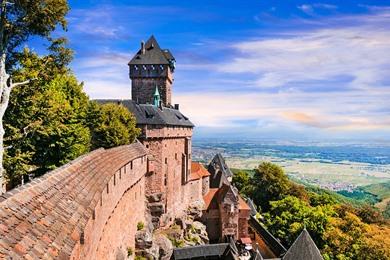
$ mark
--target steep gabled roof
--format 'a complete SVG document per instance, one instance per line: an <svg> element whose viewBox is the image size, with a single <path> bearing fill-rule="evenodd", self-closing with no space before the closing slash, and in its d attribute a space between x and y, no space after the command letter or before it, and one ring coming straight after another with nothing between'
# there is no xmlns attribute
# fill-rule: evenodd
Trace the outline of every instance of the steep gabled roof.
<svg viewBox="0 0 390 260"><path fill-rule="evenodd" d="M162 50L154 36L152 35L146 43L145 42L144 49L144 53L142 50L142 46L141 48L131 60L128 65L145 65L150 64L159 65L170 64L170 60L174 60L173 56L169 50Z"/></svg>
<svg viewBox="0 0 390 260"><path fill-rule="evenodd" d="M223 200L228 193L232 193L235 198L238 205L239 210L250 210L249 206L246 203L238 193L238 191L230 184L222 184L224 185L220 188L210 188L209 193L205 194L203 198L205 203L205 209L214 209L218 208L218 206Z"/></svg>
<svg viewBox="0 0 390 260"><path fill-rule="evenodd" d="M249 198L248 198L246 202L249 207L250 207L251 211L251 216L256 216L257 212L256 206L255 205L253 201Z"/></svg>
<svg viewBox="0 0 390 260"><path fill-rule="evenodd" d="M195 180L210 176L210 174L204 167L201 163L197 162L192 162L191 165L191 171L190 180Z"/></svg>
<svg viewBox="0 0 390 260"><path fill-rule="evenodd" d="M210 187L213 188L217 188L221 187L224 183L228 184L229 183L228 178L232 178L233 174L227 165L224 159L220 153L219 153L214 156L208 167L208 171L211 173L210 180Z"/></svg>
<svg viewBox="0 0 390 260"><path fill-rule="evenodd" d="M323 260L323 258L319 250L312 239L310 235L306 229L304 229L288 250L282 259L285 260L294 260L298 259L303 260Z"/></svg>
<svg viewBox="0 0 390 260"><path fill-rule="evenodd" d="M164 107L160 108L150 104L138 104L132 100L94 100L100 104L111 103L120 104L126 107L129 111L133 113L136 118L137 125L166 125L175 126L194 127L191 121L178 110L172 108Z"/></svg>
<svg viewBox="0 0 390 260"><path fill-rule="evenodd" d="M228 193L229 194L233 195L234 198L237 203L239 202L239 196L238 191L236 191L234 187L232 185L228 184L223 184L221 188L219 190L217 194L218 198L218 202L220 203L224 201L224 200Z"/></svg>
<svg viewBox="0 0 390 260"><path fill-rule="evenodd" d="M271 234L254 216L250 216L248 223L253 230L261 237L262 241L264 241L264 245L259 244L261 245L259 246L265 246L265 248L263 248L265 252L272 252L272 253L275 257L279 257L283 255L287 252L286 248Z"/></svg>

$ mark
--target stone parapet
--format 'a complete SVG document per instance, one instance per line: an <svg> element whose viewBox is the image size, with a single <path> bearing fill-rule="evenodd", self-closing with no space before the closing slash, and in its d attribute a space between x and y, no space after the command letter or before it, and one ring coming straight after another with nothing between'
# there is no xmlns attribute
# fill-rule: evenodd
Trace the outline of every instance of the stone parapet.
<svg viewBox="0 0 390 260"><path fill-rule="evenodd" d="M83 156L62 167L50 172L22 187L4 194L0 198L0 258L50 259L54 258L71 259L92 259L113 258L127 253L127 247L134 246L134 236L136 229L136 223L143 220L145 210L144 177L147 167L146 156L147 152L139 142L131 145L106 150L100 149Z"/></svg>

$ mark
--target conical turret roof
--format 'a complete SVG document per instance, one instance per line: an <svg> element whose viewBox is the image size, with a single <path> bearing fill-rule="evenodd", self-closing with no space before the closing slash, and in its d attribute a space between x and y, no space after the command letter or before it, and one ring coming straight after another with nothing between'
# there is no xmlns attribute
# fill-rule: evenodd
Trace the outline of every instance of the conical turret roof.
<svg viewBox="0 0 390 260"><path fill-rule="evenodd" d="M165 49L161 49L157 41L153 35L152 35L144 45L142 48L142 43L140 49L136 54L131 60L128 65L161 65L170 64L172 63L170 62L175 60L173 56L169 50Z"/></svg>
<svg viewBox="0 0 390 260"><path fill-rule="evenodd" d="M306 229L304 229L288 250L282 259L285 260L323 260L323 258L319 250Z"/></svg>

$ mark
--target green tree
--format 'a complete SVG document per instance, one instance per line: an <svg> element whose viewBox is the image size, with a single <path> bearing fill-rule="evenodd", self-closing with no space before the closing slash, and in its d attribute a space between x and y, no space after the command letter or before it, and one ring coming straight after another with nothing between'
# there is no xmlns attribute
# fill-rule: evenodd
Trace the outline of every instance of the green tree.
<svg viewBox="0 0 390 260"><path fill-rule="evenodd" d="M19 66L13 73L15 79L32 78L38 79L30 83L28 87L14 89L13 94L10 98L9 105L4 118L4 123L6 131L5 140L6 149L5 165L7 172L8 186L11 188L21 183L28 174L32 175L43 172L45 168L50 169L59 164L62 159L58 159L57 163L51 164L56 160L49 157L50 154L55 154L58 158L62 153L56 149L53 143L59 141L53 138L50 144L46 143L47 147L38 148L44 143L36 140L45 132L45 128L49 129L50 125L48 122L49 117L56 113L51 111L56 109L56 105L52 102L50 105L49 103L53 93L53 97L57 102L60 95L65 96L67 101L71 105L72 109L67 117L76 118L80 122L85 120L85 110L88 103L88 98L82 91L82 86L78 84L73 75L69 72L68 65L72 58L72 51L65 47L66 39L58 39L52 41L47 55L41 57L26 48L21 52L14 55L15 59L17 59ZM47 161L45 163L34 161L37 157L36 153L40 149L44 151L41 160ZM76 130L81 134L86 133L78 129ZM57 118L52 119L56 120L63 114L59 113ZM65 136L65 132L61 132L61 136ZM69 124L64 118L64 124ZM69 149L74 148L71 145Z"/></svg>
<svg viewBox="0 0 390 260"><path fill-rule="evenodd" d="M270 207L269 202L281 199L285 195L288 193L290 186L290 182L284 172L282 168L275 164L268 162L262 162L255 171L253 178L251 180L251 184L253 187L253 194L252 192L253 199L256 205L260 206L263 211L267 211Z"/></svg>
<svg viewBox="0 0 390 260"><path fill-rule="evenodd" d="M382 214L379 210L368 204L364 204L363 206L358 209L357 214L362 220L364 222L369 224L376 223L382 224L385 223L385 220Z"/></svg>
<svg viewBox="0 0 390 260"><path fill-rule="evenodd" d="M94 104L90 105L89 124L91 128L92 136L92 148L95 149L101 147L108 148L132 143L139 134L141 129L136 128L136 120L132 113L126 108L124 106L110 103L99 106L100 105Z"/></svg>
<svg viewBox="0 0 390 260"><path fill-rule="evenodd" d="M271 208L264 216L266 224L270 231L283 241L287 245L291 245L305 226L309 232L319 248L321 248L325 243L323 237L325 232L328 228L331 216L336 215L333 209L330 205L322 206L312 207L305 202L293 196L286 196L284 199L277 201L270 202Z"/></svg>
<svg viewBox="0 0 390 260"><path fill-rule="evenodd" d="M3 118L7 109L11 92L16 87L29 83L29 79L18 83L13 83L13 80L7 72L12 71L16 63L14 60L14 54L19 46L28 40L30 36L34 35L48 38L50 41L50 33L60 24L64 29L66 25L65 16L69 9L66 0L0 0L0 193L4 192L4 183L3 176L4 170L3 166L4 144L3 145L5 131L3 125ZM8 60L8 68L5 67Z"/></svg>
<svg viewBox="0 0 390 260"><path fill-rule="evenodd" d="M36 105L39 110L35 116L40 123L34 130L33 140L32 145L35 151L32 162L38 166L38 175L42 174L49 170L53 169L66 163L89 151L91 138L89 129L85 123L88 105L89 100L82 88L82 84L79 84L74 76L65 74L59 76L49 83L47 87L43 93L38 93L36 97L37 101Z"/></svg>
<svg viewBox="0 0 390 260"><path fill-rule="evenodd" d="M238 170L238 171L234 173L232 180L233 185L238 189L240 193L248 197L252 197L252 187L250 183L250 178L249 174L245 171L241 170Z"/></svg>
<svg viewBox="0 0 390 260"><path fill-rule="evenodd" d="M13 99L15 106L11 105L6 117L7 126L9 137L6 143L9 143L9 149L7 149L6 158L7 179L11 188L21 182L24 176L30 175L37 176L57 167L89 151L91 135L88 126L85 124L89 100L82 90L82 85L80 85L72 74L63 74L56 77L43 86L34 84L28 89L28 95L22 91L18 92Z"/></svg>
<svg viewBox="0 0 390 260"><path fill-rule="evenodd" d="M311 206L328 205L333 205L337 202L335 198L330 195L325 193L319 194L312 192L310 192L309 195L309 201Z"/></svg>
<svg viewBox="0 0 390 260"><path fill-rule="evenodd" d="M367 229L368 225L362 222L357 216L350 212L346 212L343 218L336 217L331 220L331 225L329 229L325 232L324 237L327 242L322 251L325 259L370 259L368 258L361 258L357 257L361 254L361 248L364 242L364 235Z"/></svg>

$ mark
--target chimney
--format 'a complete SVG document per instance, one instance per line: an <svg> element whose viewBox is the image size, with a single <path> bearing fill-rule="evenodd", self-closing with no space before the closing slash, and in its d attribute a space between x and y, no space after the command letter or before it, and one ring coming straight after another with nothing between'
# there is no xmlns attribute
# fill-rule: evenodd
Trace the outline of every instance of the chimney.
<svg viewBox="0 0 390 260"><path fill-rule="evenodd" d="M174 106L175 110L179 110L179 104L175 104Z"/></svg>
<svg viewBox="0 0 390 260"><path fill-rule="evenodd" d="M141 41L141 54L145 54L145 42L143 41Z"/></svg>

